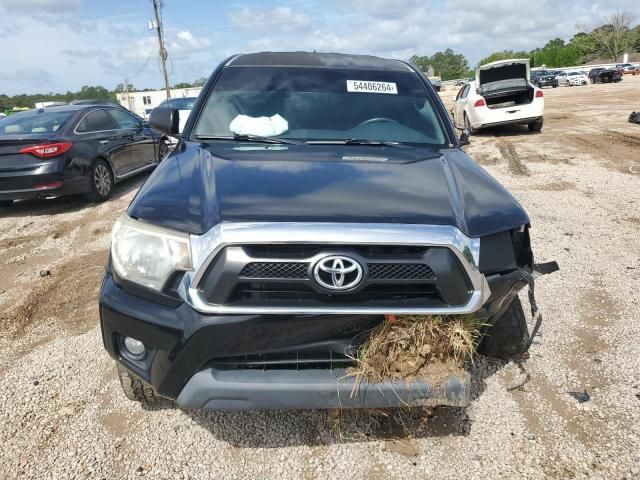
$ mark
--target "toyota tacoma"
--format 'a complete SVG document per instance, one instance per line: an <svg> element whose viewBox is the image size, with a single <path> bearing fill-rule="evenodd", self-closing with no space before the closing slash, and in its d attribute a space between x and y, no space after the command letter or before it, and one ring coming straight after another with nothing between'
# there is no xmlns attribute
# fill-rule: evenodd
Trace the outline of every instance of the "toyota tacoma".
<svg viewBox="0 0 640 480"><path fill-rule="evenodd" d="M475 315L488 325L477 350L489 356L524 354L532 341L517 292L533 282L534 268L529 233L530 219L512 195L460 149L469 140L465 131L458 139L444 107L428 78L407 62L355 55L271 52L230 56L213 72L180 133L179 111L167 108L153 110L149 124L164 135L180 138L176 148L158 166L113 228L111 252L100 294L100 315L104 346L117 363L122 388L130 399L148 402L170 399L182 408L231 409L271 409L437 405L466 406L470 400L470 380L453 375L438 385L427 381L359 383L346 374L366 333L385 320L385 315Z"/></svg>

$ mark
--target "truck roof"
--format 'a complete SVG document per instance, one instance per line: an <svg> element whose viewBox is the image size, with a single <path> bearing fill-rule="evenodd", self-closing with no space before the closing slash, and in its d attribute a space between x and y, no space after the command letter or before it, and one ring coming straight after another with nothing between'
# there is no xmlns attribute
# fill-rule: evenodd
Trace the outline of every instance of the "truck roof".
<svg viewBox="0 0 640 480"><path fill-rule="evenodd" d="M225 66L258 66L301 67L340 68L371 70L400 71L413 71L408 65L399 60L385 59L368 55L355 55L332 53L302 52L262 52L258 53L242 54L232 57Z"/></svg>

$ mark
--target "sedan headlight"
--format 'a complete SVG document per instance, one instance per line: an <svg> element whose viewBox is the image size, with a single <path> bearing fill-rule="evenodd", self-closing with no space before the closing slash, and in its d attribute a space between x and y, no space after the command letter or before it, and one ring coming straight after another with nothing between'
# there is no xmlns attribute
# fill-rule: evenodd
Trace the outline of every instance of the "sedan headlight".
<svg viewBox="0 0 640 480"><path fill-rule="evenodd" d="M112 233L111 255L114 269L121 278L157 291L161 291L169 278L176 271L184 271L192 269L190 245L188 235L163 228L154 226L132 219L125 214L116 221Z"/></svg>

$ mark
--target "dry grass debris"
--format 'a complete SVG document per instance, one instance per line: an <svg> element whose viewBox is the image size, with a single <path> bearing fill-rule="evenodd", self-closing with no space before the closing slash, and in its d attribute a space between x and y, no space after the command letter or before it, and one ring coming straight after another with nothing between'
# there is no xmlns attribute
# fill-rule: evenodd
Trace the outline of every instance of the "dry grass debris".
<svg viewBox="0 0 640 480"><path fill-rule="evenodd" d="M395 316L388 315L386 320L372 331L360 348L356 366L352 367L348 373L357 377L356 384L363 379L371 383L393 380L424 380L435 386L443 382L452 374L460 374L466 361L472 361L476 353L476 348L483 322L469 315L433 316L417 315Z"/></svg>

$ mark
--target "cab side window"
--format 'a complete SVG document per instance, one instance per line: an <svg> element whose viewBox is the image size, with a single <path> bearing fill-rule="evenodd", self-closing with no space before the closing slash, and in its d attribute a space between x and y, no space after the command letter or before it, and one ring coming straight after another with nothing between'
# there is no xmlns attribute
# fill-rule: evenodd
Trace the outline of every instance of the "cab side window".
<svg viewBox="0 0 640 480"><path fill-rule="evenodd" d="M114 118L120 129L135 129L140 125L140 121L131 115L123 111L114 109L109 111L110 115Z"/></svg>
<svg viewBox="0 0 640 480"><path fill-rule="evenodd" d="M118 125L108 113L103 110L94 110L86 115L80 122L76 128L76 133L87 133L105 131L120 129Z"/></svg>

